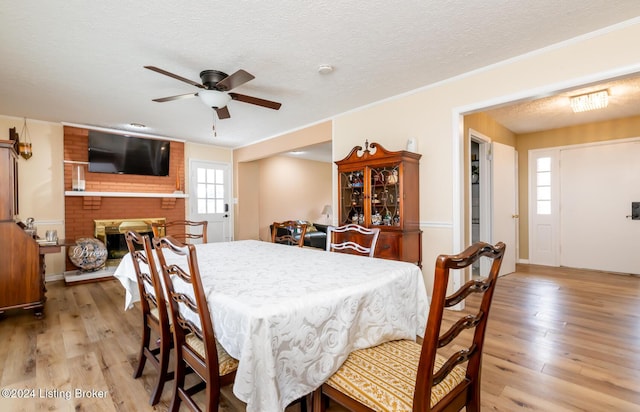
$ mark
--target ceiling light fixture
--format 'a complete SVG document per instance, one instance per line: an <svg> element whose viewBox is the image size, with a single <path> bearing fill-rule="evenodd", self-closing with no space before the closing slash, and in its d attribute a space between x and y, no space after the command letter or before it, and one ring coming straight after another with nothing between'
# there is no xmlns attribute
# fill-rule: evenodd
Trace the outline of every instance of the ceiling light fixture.
<svg viewBox="0 0 640 412"><path fill-rule="evenodd" d="M226 106L231 99L231 97L226 93L215 90L203 90L198 92L199 97L203 103L212 108L221 108Z"/></svg>
<svg viewBox="0 0 640 412"><path fill-rule="evenodd" d="M575 113L593 110L600 109L607 107L608 103L608 90L602 90L594 92L571 97L570 100L571 108Z"/></svg>

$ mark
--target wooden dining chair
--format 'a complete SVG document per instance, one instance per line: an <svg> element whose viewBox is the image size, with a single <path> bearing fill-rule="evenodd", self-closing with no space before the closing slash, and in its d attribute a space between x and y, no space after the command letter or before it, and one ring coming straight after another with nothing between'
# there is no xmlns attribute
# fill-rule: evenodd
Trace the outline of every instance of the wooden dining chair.
<svg viewBox="0 0 640 412"><path fill-rule="evenodd" d="M304 247L304 242L307 229L307 224L298 222L298 221L289 220L284 222L273 222L272 227L271 241L274 243L280 243L290 245L296 245L300 247Z"/></svg>
<svg viewBox="0 0 640 412"><path fill-rule="evenodd" d="M162 223L155 222L151 224L154 237L159 238L157 237L169 236L169 235L183 243L193 243L192 240L201 239L201 243L207 243L207 233L208 221L200 221L179 220ZM162 227L163 231L160 230Z"/></svg>
<svg viewBox="0 0 640 412"><path fill-rule="evenodd" d="M373 347L352 352L337 372L313 394L314 412L325 411L327 397L353 411L421 411L458 411L465 407L467 412L480 412L480 383L483 345L490 307L505 249L504 243L500 242L494 246L479 241L457 255L440 255L436 261L434 287L424 338L422 344L409 340L396 340ZM450 271L469 267L483 256L491 260L490 272L485 279L471 280L450 295L446 295ZM472 293L481 295L479 309L473 314L466 315L461 311L459 320L442 332L443 310L465 301ZM465 335L458 336L466 329Z"/></svg>
<svg viewBox="0 0 640 412"><path fill-rule="evenodd" d="M362 255L373 257L380 232L380 228L368 228L355 224L347 224L347 225L336 227L330 225L327 229L327 239L326 250L330 251Z"/></svg>
<svg viewBox="0 0 640 412"><path fill-rule="evenodd" d="M169 310L173 324L173 332L175 347L175 383L173 396L169 411L177 412L182 402L192 410L200 410L192 396L197 392L205 390L205 410L217 412L220 400L220 388L234 382L238 362L224 350L215 337L213 323L202 284L194 245L185 245L171 237L153 238L153 243L159 259L164 281L165 293L169 301ZM184 385L187 367L200 377L200 382L188 388ZM165 254L176 256L184 260L184 264L168 264Z"/></svg>
<svg viewBox="0 0 640 412"><path fill-rule="evenodd" d="M141 344L138 360L138 365L132 377L137 378L141 376L147 359L154 366L158 374L150 399L151 406L157 404L162 394L164 384L169 380L173 379L173 373L168 371L170 351L173 346L173 338L170 328L170 322L163 290L157 268L154 259L148 257L153 255L149 235L142 236L134 231L129 231L124 235L136 275L141 304L143 325ZM151 347L151 329L160 337L155 347Z"/></svg>

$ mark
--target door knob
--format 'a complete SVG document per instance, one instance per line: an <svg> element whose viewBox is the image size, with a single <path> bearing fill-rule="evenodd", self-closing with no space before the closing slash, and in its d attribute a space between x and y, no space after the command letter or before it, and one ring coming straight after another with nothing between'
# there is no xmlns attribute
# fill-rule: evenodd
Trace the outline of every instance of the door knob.
<svg viewBox="0 0 640 412"><path fill-rule="evenodd" d="M513 213L512 218L516 219L519 218L519 214L514 214Z"/></svg>

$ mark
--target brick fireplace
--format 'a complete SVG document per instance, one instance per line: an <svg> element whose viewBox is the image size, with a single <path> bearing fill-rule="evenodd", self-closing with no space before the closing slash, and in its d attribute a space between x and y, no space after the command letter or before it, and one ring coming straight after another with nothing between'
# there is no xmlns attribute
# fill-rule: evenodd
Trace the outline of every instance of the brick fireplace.
<svg viewBox="0 0 640 412"><path fill-rule="evenodd" d="M173 193L184 188L184 143L175 141L170 142L170 176L147 176L95 173L85 172L85 192L72 192L72 167L77 164L85 164L88 160L88 130L76 127L64 126L65 225L65 237L68 242L81 237L95 237L94 220L113 220L138 219L142 216L160 216L168 221L185 219L185 197ZM65 270L72 271L77 269L67 257Z"/></svg>

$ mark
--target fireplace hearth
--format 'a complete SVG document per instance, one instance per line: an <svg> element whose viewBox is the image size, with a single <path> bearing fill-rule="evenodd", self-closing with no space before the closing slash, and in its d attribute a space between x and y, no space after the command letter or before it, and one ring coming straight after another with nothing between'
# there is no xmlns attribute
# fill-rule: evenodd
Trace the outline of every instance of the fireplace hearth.
<svg viewBox="0 0 640 412"><path fill-rule="evenodd" d="M116 266L128 251L124 235L129 231L133 230L141 234L146 234L153 238L152 223L166 223L166 218L131 218L129 219L118 219L94 220L95 231L94 235L106 245L108 256L105 266ZM160 236L164 236L163 230L165 229L161 228Z"/></svg>

